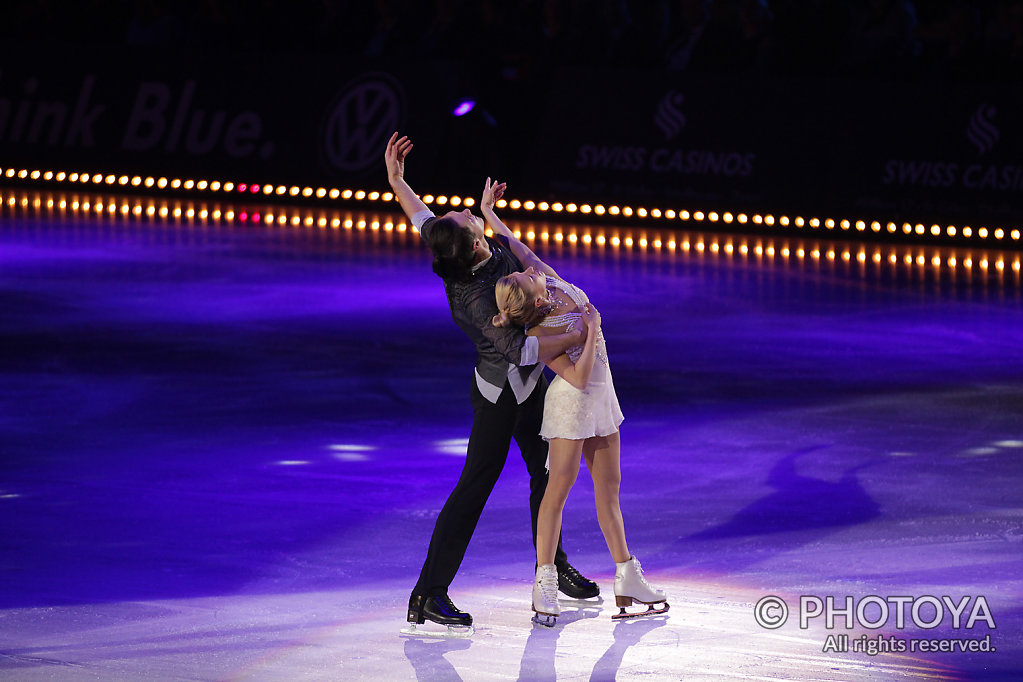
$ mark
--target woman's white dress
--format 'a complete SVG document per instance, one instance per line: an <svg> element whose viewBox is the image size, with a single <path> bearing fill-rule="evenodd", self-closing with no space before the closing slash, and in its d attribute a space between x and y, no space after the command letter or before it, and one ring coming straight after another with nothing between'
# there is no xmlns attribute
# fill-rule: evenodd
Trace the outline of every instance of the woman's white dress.
<svg viewBox="0 0 1023 682"><path fill-rule="evenodd" d="M547 440L554 438L583 439L594 436L605 436L616 432L620 423L624 420L613 385L603 334L598 330L593 370L585 390L580 390L558 375L549 385L546 395L543 420L540 435ZM558 328L565 327L565 331L571 331L581 325L581 312L573 312L545 318L538 326ZM548 274L547 282L566 294L580 308L589 301L585 293L577 287ZM572 361L576 362L582 353L582 346L575 346L566 351Z"/></svg>

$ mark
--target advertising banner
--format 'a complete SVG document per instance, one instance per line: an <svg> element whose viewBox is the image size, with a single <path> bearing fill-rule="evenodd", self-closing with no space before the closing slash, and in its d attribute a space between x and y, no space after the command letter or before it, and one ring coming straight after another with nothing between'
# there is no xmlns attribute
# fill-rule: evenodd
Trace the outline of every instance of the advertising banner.
<svg viewBox="0 0 1023 682"><path fill-rule="evenodd" d="M1020 220L1023 196L1023 95L1016 89L866 82L694 79L658 74L574 73L566 77L547 107L546 122L531 167L541 174L550 192L613 201L690 202L702 207L750 210L845 212L882 219Z"/></svg>
<svg viewBox="0 0 1023 682"><path fill-rule="evenodd" d="M99 172L161 174L266 182L342 185L375 183L387 185L382 169L382 149L393 130L407 129L410 110L422 111L442 123L440 102L453 98L444 89L457 87L458 79L448 65L428 63L402 66L316 63L306 59L252 55L169 57L166 53L134 50L112 53L90 48L81 54L47 55L48 59L25 59L7 55L0 57L0 158L5 165ZM419 152L423 164L436 165L427 152ZM439 125L439 136L448 133Z"/></svg>
<svg viewBox="0 0 1023 682"><path fill-rule="evenodd" d="M217 179L239 182L386 189L381 150L395 129L411 135L417 144L409 172L414 188L425 193L477 193L486 174L509 181L513 193L538 199L615 202L739 211L817 212L883 220L920 220L1018 223L1023 209L1023 98L1019 89L926 83L695 77L651 71L569 70L541 74L528 84L485 83L453 63L323 62L322 58L209 53L183 57L136 49L100 50L53 50L33 57L0 51L0 166Z"/></svg>

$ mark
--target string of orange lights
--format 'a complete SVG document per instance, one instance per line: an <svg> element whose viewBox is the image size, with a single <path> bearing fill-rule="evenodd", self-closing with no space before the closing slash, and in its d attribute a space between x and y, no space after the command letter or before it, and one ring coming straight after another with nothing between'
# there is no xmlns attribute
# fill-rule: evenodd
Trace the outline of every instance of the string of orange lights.
<svg viewBox="0 0 1023 682"><path fill-rule="evenodd" d="M723 230L727 228L830 233L837 235L860 236L865 239L892 237L927 242L989 244L1016 248L1020 244L1021 232L1020 227L994 227L962 225L946 225L847 218L694 210L681 208L641 207L568 202L524 200L516 199L498 201L498 208L511 211L513 216L575 216L583 218L608 218L633 224L654 223L665 226L702 224ZM119 174L59 171L18 168L0 168L0 178L10 183L25 182L143 190L152 193L167 192L228 195L236 198L301 200L325 200L349 203L394 202L393 193L369 190L316 187L266 183L253 183L200 179L188 179ZM429 207L472 207L476 202L470 197L424 194L421 198Z"/></svg>
<svg viewBox="0 0 1023 682"><path fill-rule="evenodd" d="M929 246L905 244L871 245L836 240L779 236L752 237L627 226L607 226L510 219L509 224L517 237L546 250L577 250L583 254L601 252L677 257L756 259L760 261L803 262L858 265L897 266L954 274L1009 276L1018 285L1023 265L1020 255L1014 251L938 245ZM0 192L0 216L33 218L112 219L121 222L192 225L197 226L244 226L270 228L310 229L331 233L386 235L390 244L418 245L418 231L395 212L261 204L253 202L211 201L131 196L84 192L48 192L14 189Z"/></svg>

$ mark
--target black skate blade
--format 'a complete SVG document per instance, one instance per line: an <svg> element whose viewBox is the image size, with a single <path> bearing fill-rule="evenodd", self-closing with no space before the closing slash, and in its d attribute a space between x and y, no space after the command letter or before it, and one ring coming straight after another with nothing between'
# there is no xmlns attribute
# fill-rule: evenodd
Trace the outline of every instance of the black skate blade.
<svg viewBox="0 0 1023 682"><path fill-rule="evenodd" d="M638 618L666 613L671 608L667 602L663 602L663 606L659 608L654 604L649 604L647 611L642 611L630 613L625 610L625 607L620 607L620 613L611 615L612 620L620 620L632 618Z"/></svg>
<svg viewBox="0 0 1023 682"><path fill-rule="evenodd" d="M432 624L424 628L426 624L418 624L409 622L406 627L401 629L399 634L404 637L418 637L444 639L466 639L470 638L474 635L475 631L473 626L446 625ZM444 629L436 629L439 627Z"/></svg>
<svg viewBox="0 0 1023 682"><path fill-rule="evenodd" d="M599 595L591 598L581 599L570 598L560 595L558 600L560 604L569 606L582 608L591 607L603 606L604 600L603 596Z"/></svg>
<svg viewBox="0 0 1023 682"><path fill-rule="evenodd" d="M548 628L551 628L555 626L557 621L557 616L548 614L534 613L531 622L538 625Z"/></svg>

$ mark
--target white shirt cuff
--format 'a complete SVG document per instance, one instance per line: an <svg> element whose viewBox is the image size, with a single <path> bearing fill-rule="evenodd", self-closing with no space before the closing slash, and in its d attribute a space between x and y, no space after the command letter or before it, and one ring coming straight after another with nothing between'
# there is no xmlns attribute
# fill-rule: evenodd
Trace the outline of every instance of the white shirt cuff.
<svg viewBox="0 0 1023 682"><path fill-rule="evenodd" d="M423 224L429 219L435 217L435 215L430 209L424 209L414 214L411 218L412 223L416 228L421 230Z"/></svg>
<svg viewBox="0 0 1023 682"><path fill-rule="evenodd" d="M535 336L527 336L521 351L521 359L517 366L524 367L537 364L539 355L539 339Z"/></svg>

